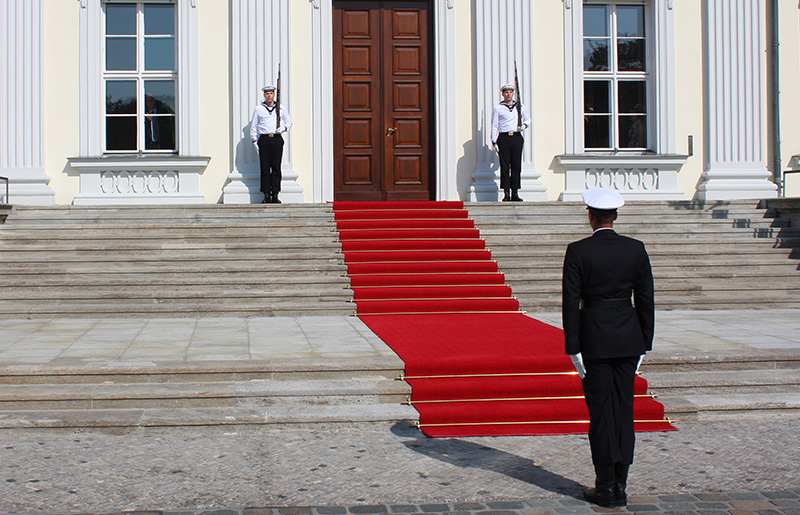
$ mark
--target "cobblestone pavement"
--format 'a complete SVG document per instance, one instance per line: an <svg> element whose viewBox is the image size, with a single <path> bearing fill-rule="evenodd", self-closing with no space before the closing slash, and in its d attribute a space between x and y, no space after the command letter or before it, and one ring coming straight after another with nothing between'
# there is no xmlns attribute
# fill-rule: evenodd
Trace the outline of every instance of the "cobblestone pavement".
<svg viewBox="0 0 800 515"><path fill-rule="evenodd" d="M0 513L110 513L126 511L227 515L355 515L393 513L452 513L498 515L553 513L590 513L616 511L591 506L579 498L583 486L593 480L586 435L563 436L429 439L406 424L283 428L224 433L217 429L170 430L126 435L68 432L0 432ZM769 419L683 424L678 432L638 433L636 457L629 482L630 512L711 513L800 513L800 430L796 419Z"/></svg>

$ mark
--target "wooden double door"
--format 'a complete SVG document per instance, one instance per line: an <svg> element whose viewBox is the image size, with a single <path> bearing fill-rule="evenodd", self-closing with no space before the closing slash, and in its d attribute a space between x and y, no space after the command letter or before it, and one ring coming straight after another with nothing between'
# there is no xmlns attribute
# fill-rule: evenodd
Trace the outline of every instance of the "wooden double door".
<svg viewBox="0 0 800 515"><path fill-rule="evenodd" d="M334 0L333 61L334 87L334 195L336 200L433 200L435 188L432 176L432 158L431 71L430 32L431 11L428 0Z"/></svg>

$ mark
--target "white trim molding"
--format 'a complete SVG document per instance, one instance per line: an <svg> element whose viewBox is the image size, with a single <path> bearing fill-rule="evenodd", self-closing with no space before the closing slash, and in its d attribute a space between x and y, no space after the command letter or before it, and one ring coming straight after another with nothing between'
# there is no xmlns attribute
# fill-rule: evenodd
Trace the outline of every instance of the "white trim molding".
<svg viewBox="0 0 800 515"><path fill-rule="evenodd" d="M651 0L646 2L649 23L645 29L653 35L649 38L647 68L652 71L648 84L651 97L648 110L651 120L653 154L631 154L622 152L614 154L584 154L583 78L583 1L565 2L564 19L565 48L566 120L566 155L556 157L566 170L565 190L561 195L562 200L580 200L580 194L600 176L605 180L612 174L616 182L626 177L622 191L629 191L625 198L660 199L684 199L684 194L677 189L677 173L688 157L676 155L677 147L675 73L675 15L669 0ZM655 176L657 187L651 181ZM603 171L599 176L597 170Z"/></svg>
<svg viewBox="0 0 800 515"><path fill-rule="evenodd" d="M573 154L556 156L557 161L566 169L566 187L559 200L570 201L579 201L583 192L587 189L594 187L612 188L620 193L627 200L685 200L685 194L677 188L677 172L687 162L689 155L607 155Z"/></svg>
<svg viewBox="0 0 800 515"><path fill-rule="evenodd" d="M494 105L501 100L499 87L504 83L513 82L515 60L517 64L521 92L525 95L522 100L534 120L532 89L534 81L534 70L531 45L533 20L532 3L528 0L477 0L475 7L476 67L476 112L478 117L477 152L477 165L470 190L470 201L498 201L500 190L498 182L499 160L491 145L491 115ZM547 200L547 187L539 180L542 174L534 169L534 133L532 128L524 133L525 141L522 157L521 184L520 195L527 200Z"/></svg>
<svg viewBox="0 0 800 515"><path fill-rule="evenodd" d="M80 193L74 197L74 205L110 205L133 204L141 205L162 204L204 204L204 198L199 191L199 176L209 163L210 157L146 156L123 156L83 158L77 157L69 158L69 165L80 172Z"/></svg>
<svg viewBox="0 0 800 515"><path fill-rule="evenodd" d="M223 204L243 204L260 202L263 198L260 188L260 170L258 156L252 145L249 134L249 125L253 108L263 100L262 87L267 84L276 84L279 64L281 68L281 104L291 111L290 21L290 0L275 0L268 2L261 0L240 0L232 3L232 45L231 49L232 77L231 123L233 128L231 144L233 164L227 183L223 189ZM303 191L293 167L292 148L292 130L286 132L282 166L281 201L289 203L303 203Z"/></svg>
<svg viewBox="0 0 800 515"><path fill-rule="evenodd" d="M455 175L457 162L455 149L456 113L455 99L452 93L455 87L455 8L449 0L432 0L433 14L434 87L435 95L433 112L435 119L433 124L436 128L434 145L435 153L436 198L440 200L456 199L458 195ZM332 0L318 0L312 12L313 32L313 77L314 163L313 182L314 186L313 201L318 203L332 201L334 196L333 96L332 46L333 42L333 9Z"/></svg>
<svg viewBox="0 0 800 515"><path fill-rule="evenodd" d="M763 1L759 0L706 0L707 21L706 34L707 89L706 93L707 163L696 196L704 200L756 199L777 197L777 185L770 181L771 175L766 166L764 140L766 136L763 107L764 103L764 53Z"/></svg>
<svg viewBox="0 0 800 515"><path fill-rule="evenodd" d="M9 178L10 200L15 204L38 205L53 205L55 201L55 192L49 185L50 180L44 169L43 56L43 0L6 0L0 3L0 175Z"/></svg>

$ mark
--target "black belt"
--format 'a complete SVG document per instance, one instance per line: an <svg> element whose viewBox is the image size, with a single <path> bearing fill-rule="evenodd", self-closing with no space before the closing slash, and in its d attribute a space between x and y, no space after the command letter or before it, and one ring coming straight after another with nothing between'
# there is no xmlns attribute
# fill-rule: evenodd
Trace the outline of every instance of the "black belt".
<svg viewBox="0 0 800 515"><path fill-rule="evenodd" d="M520 132L508 131L510 132L501 132L500 135L514 136L520 134Z"/></svg>
<svg viewBox="0 0 800 515"><path fill-rule="evenodd" d="M630 298L625 299L590 299L582 301L582 308L587 309L606 309L617 308L632 307L632 303Z"/></svg>

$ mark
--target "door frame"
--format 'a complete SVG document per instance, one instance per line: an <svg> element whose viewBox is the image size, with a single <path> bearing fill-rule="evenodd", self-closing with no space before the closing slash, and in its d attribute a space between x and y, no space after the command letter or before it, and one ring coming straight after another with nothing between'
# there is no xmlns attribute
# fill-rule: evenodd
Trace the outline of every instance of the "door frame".
<svg viewBox="0 0 800 515"><path fill-rule="evenodd" d="M456 128L456 115L455 95L445 93L455 91L455 9L454 0L430 0L433 18L432 50L433 60L433 105L432 112L434 137L432 147L433 157L431 161L436 200L457 200L455 132ZM319 203L332 201L334 194L333 95L333 0L312 0L313 42L313 145L314 160L313 181L313 201Z"/></svg>

